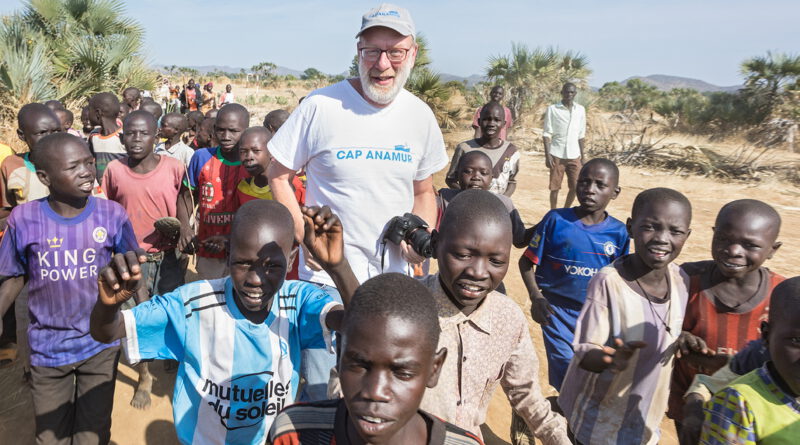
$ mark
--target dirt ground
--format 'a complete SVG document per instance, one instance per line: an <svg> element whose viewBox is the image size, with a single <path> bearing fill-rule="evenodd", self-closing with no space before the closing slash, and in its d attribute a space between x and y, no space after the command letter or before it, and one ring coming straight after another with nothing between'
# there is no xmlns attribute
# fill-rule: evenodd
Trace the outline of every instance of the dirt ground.
<svg viewBox="0 0 800 445"><path fill-rule="evenodd" d="M772 270L787 276L798 275L797 266L800 262L798 243L800 239L800 187L769 179L756 184L732 183L701 177L677 176L671 173L622 167L621 172L622 193L609 207L610 214L624 221L636 194L645 189L660 186L675 188L689 196L694 208L693 231L678 262L708 259L713 222L718 210L725 202L741 198L762 199L775 207L784 219L781 231L782 248L767 264ZM162 445L177 443L172 423L171 402L174 374L164 374L162 363L156 362L152 367L156 378L153 390L152 405L147 411L137 411L129 405L137 375L129 366L120 364L113 416L112 443L119 445L137 444ZM33 444L33 419L28 391L22 381L20 367L11 367L0 371L0 444ZM542 156L533 152L526 152L522 158L522 170L517 177L518 185L513 199L527 226L536 223L548 210L547 174ZM487 445L509 444L510 407L499 389L492 401L483 434ZM531 330L540 360L540 380L546 382L546 365L540 331L530 318L525 289L513 260L505 283L511 297L515 299L529 319ZM662 423L663 435L662 444L678 444L671 422ZM469 132L465 130L448 136L448 141L467 139ZM556 394L551 388L547 387L542 389L546 396ZM442 174L436 176L436 183L443 187ZM523 252L515 249L512 255L515 260Z"/></svg>

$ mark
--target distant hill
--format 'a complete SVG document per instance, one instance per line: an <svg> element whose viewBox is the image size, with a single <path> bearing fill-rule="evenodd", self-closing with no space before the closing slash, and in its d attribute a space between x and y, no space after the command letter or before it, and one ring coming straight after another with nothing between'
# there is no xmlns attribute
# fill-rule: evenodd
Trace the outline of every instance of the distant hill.
<svg viewBox="0 0 800 445"><path fill-rule="evenodd" d="M646 76L632 76L622 82L623 84L632 79L639 79L658 88L662 91L668 91L675 88L690 88L702 92L735 92L743 86L718 86L698 79L658 74ZM446 73L440 73L440 80L444 82L455 81L462 82L466 81L467 87L471 87L488 79L482 75L474 74L467 77ZM213 65L187 66L204 74L215 71L238 73L243 69L249 72L249 68ZM277 75L292 75L298 78L302 77L303 71L280 66L276 70ZM156 65L155 69L166 73L166 65ZM347 76L350 74L346 71L340 74ZM591 87L596 91L599 87Z"/></svg>
<svg viewBox="0 0 800 445"><path fill-rule="evenodd" d="M728 92L732 93L738 91L743 86L717 86L701 80L676 76L656 74L647 76L632 76L621 83L625 83L629 80L634 79L639 79L646 83L654 86L663 91L668 91L675 88L689 88L694 89L700 92Z"/></svg>
<svg viewBox="0 0 800 445"><path fill-rule="evenodd" d="M251 70L249 68L225 66L209 65L205 65L203 66L187 66L187 68L195 69L204 75L210 72L219 71L231 73L238 73L243 69L248 72ZM278 66L276 70L276 75L292 75L299 78L304 72L280 66ZM154 68L162 72L166 72L166 65L158 65Z"/></svg>
<svg viewBox="0 0 800 445"><path fill-rule="evenodd" d="M443 82L456 81L461 82L466 81L467 87L471 87L480 82L487 80L485 76L474 74L470 76L466 77L445 73L440 73L440 80Z"/></svg>

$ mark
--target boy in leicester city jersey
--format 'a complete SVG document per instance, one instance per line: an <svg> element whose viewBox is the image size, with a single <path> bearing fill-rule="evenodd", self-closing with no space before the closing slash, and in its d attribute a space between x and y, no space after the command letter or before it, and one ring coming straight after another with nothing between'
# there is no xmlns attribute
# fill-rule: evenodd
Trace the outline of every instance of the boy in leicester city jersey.
<svg viewBox="0 0 800 445"><path fill-rule="evenodd" d="M120 355L118 343L100 343L90 336L89 316L96 297L98 271L116 254L138 247L135 234L124 208L117 203L92 196L96 176L95 160L86 144L81 138L65 133L54 133L39 140L31 158L39 181L49 189L49 196L15 206L9 217L7 230L0 245L0 276L5 278L0 286L0 315L4 314L27 282L28 289L28 311L31 321L28 331L31 370L30 383L36 426L36 444L66 443L105 444L109 442L117 363Z"/></svg>
<svg viewBox="0 0 800 445"><path fill-rule="evenodd" d="M244 205L235 213L227 252L230 277L191 283L127 310L120 311L120 306L137 292L142 277L140 265L147 259L141 250L115 256L110 265L100 272L99 297L92 314L91 331L94 338L105 343L120 338L132 363L143 359L172 359L180 362L173 401L173 412L178 437L182 443L262 444L277 413L294 402L298 390L301 350L331 348L330 331L341 328L344 308L321 288L308 282L285 280L287 269L295 254L293 219L287 208L275 201L255 200ZM343 253L342 224L327 208L303 208L306 246L333 279L346 305L358 284Z"/></svg>
<svg viewBox="0 0 800 445"><path fill-rule="evenodd" d="M556 390L560 390L561 384L573 355L572 345L577 319L585 299L588 282L597 271L619 257L628 253L629 238L624 224L606 213L606 206L620 193L618 168L613 162L602 158L595 158L584 165L579 174L577 189L579 207L558 209L549 211L539 224L528 248L519 261L520 270L531 299L531 313L533 320L541 325L548 363L549 382Z"/></svg>

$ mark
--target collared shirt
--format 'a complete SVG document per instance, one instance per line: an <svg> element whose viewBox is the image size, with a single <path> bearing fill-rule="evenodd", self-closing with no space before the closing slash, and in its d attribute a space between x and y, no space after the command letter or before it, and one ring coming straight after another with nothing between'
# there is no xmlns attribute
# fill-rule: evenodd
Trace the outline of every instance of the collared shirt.
<svg viewBox="0 0 800 445"><path fill-rule="evenodd" d="M513 408L526 422L535 436L545 444L569 444L564 419L551 410L549 402L542 396L538 377L539 365L529 332L527 322L519 306L508 297L495 291L491 292L478 309L468 316L463 314L448 298L439 282L439 274L423 277L422 282L432 292L437 308L441 331L438 348L447 348L448 356L443 366L437 386L426 391L420 408L479 436L480 425L484 423L491 398L498 384L502 386Z"/></svg>
<svg viewBox="0 0 800 445"><path fill-rule="evenodd" d="M551 138L550 155L563 159L576 159L581 157L580 147L578 141L585 137L586 125L586 115L585 108L581 105L573 102L573 106L569 109L560 102L548 107L545 115L544 122L543 137Z"/></svg>
<svg viewBox="0 0 800 445"><path fill-rule="evenodd" d="M166 155L181 161L187 169L195 151L190 147L181 141L166 149L166 142L160 142L155 146L154 153Z"/></svg>

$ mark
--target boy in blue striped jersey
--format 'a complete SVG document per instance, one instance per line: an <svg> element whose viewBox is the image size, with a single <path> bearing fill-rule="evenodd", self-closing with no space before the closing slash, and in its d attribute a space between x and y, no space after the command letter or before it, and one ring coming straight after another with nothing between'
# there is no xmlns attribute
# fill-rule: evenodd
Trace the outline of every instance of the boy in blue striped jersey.
<svg viewBox="0 0 800 445"><path fill-rule="evenodd" d="M98 301L92 314L92 335L102 342L120 338L131 362L143 359L172 359L180 361L173 403L174 420L178 437L182 443L262 443L277 413L295 401L298 387L301 349L330 348L330 331L339 329L344 312L342 306L318 286L307 282L284 280L296 250L292 217L287 209L276 201L256 200L242 206L235 214L228 252L229 277L191 283L162 296L157 296L129 311L119 311L120 305L135 293L141 277L142 252L128 252L115 258L100 274ZM343 254L342 227L337 217L324 208L304 208L305 244L334 280L346 305L358 284Z"/></svg>

